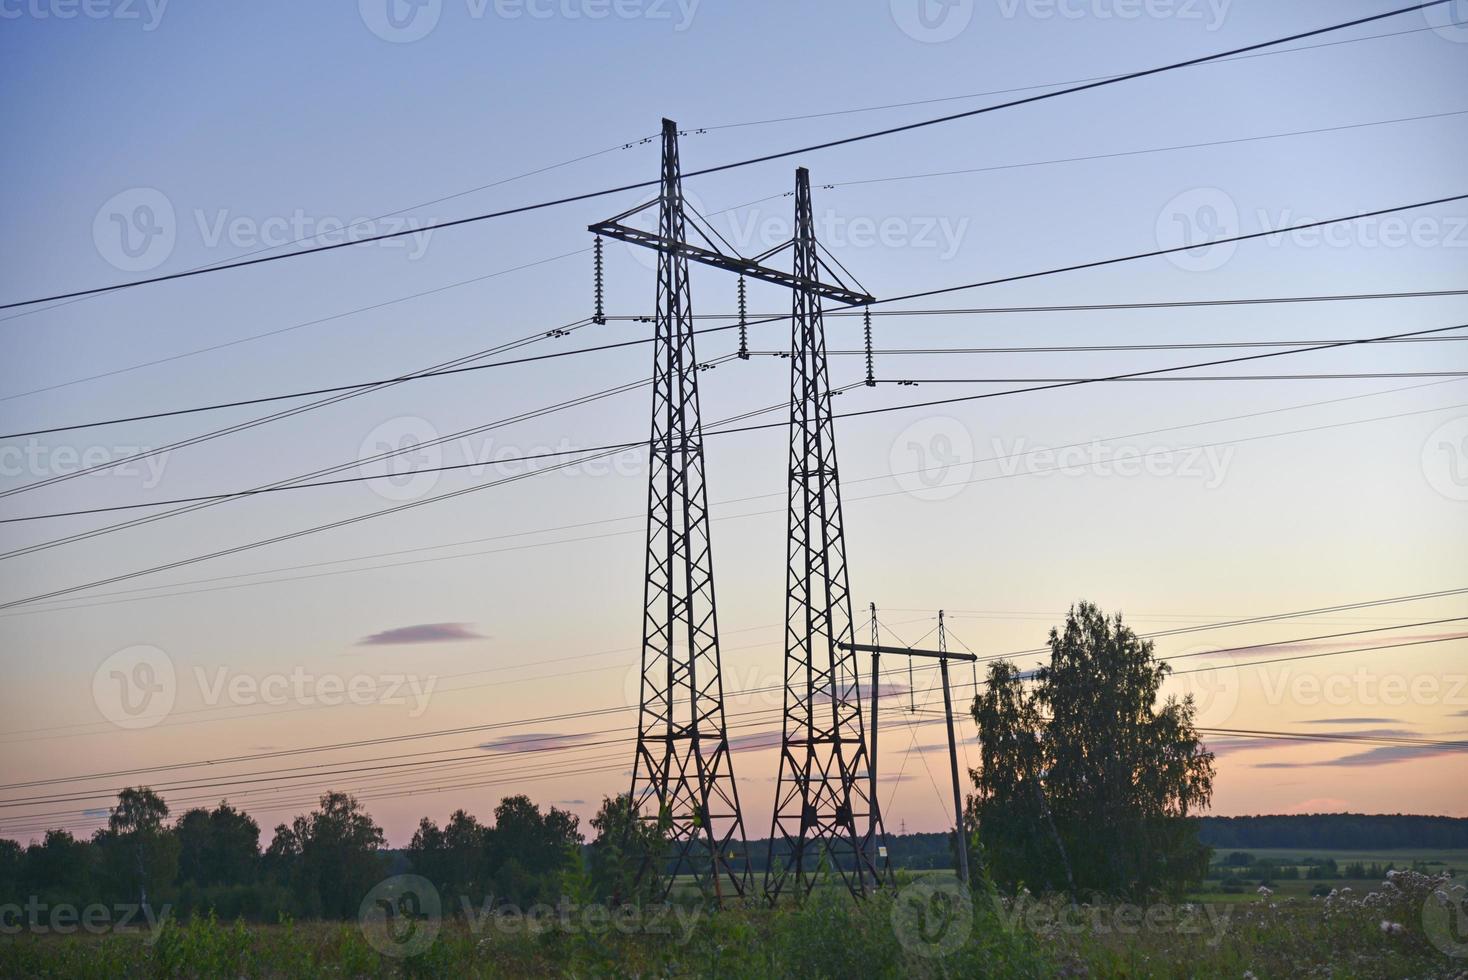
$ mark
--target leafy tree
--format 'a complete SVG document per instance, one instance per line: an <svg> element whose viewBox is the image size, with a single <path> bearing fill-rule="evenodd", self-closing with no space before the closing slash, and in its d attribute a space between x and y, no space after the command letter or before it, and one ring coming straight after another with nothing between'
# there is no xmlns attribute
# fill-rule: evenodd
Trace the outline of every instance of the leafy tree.
<svg viewBox="0 0 1468 980"><path fill-rule="evenodd" d="M1044 890L1068 889L1067 856L1053 834L1034 833L1044 823L1047 831L1053 828L1040 777L1043 766L1042 724L1036 702L1025 695L1019 669L1003 660L990 666L988 682L972 709L981 731L981 768L970 772L980 792L968 801L965 821L971 831L982 828L984 864L996 881L1016 885L1024 881Z"/></svg>
<svg viewBox="0 0 1468 980"><path fill-rule="evenodd" d="M328 792L321 797L319 808L309 814L295 817L290 828L278 827L268 853L273 864L289 868L289 879L308 908L318 909L322 915L341 918L355 915L361 899L382 877L384 868L378 852L384 842L383 833L355 797L339 792Z"/></svg>
<svg viewBox="0 0 1468 980"><path fill-rule="evenodd" d="M77 841L69 831L54 829L46 831L40 844L32 843L25 852L21 878L25 891L45 897L76 899L90 899L87 894L92 876L92 850L85 841Z"/></svg>
<svg viewBox="0 0 1468 980"><path fill-rule="evenodd" d="M429 817L422 818L406 852L415 871L433 881L445 898L457 902L461 897L476 905L482 901L491 877L490 870L492 829L484 826L473 816L460 808L452 814L446 826L442 830Z"/></svg>
<svg viewBox="0 0 1468 980"><path fill-rule="evenodd" d="M92 839L100 854L104 876L118 893L136 895L140 904L147 906L150 887L155 893L175 881L178 862L178 841L163 823L170 810L162 797L147 787L129 787L119 792L118 801L109 814L107 827L96 832Z"/></svg>
<svg viewBox="0 0 1468 980"><path fill-rule="evenodd" d="M449 872L444 836L443 832L431 818L424 816L420 822L407 848L407 855L415 873L427 878L442 890L444 882Z"/></svg>
<svg viewBox="0 0 1468 980"><path fill-rule="evenodd" d="M1159 688L1171 669L1154 659L1152 643L1140 639L1118 616L1107 618L1094 604L1083 602L1069 611L1063 630L1050 630L1050 662L1037 672L1034 692L1025 692L1017 668L1002 661L990 666L988 689L974 701L973 713L980 730L983 768L973 773L977 792L970 802L969 819L978 825L994 880L1011 888L1024 881L1055 889L1072 880L1074 890L1090 894L1144 896L1155 893L1179 894L1205 874L1210 850L1199 842L1196 811L1207 806L1212 793L1213 757L1202 745L1194 727L1192 699L1158 701Z"/></svg>
<svg viewBox="0 0 1468 980"><path fill-rule="evenodd" d="M0 839L0 902L17 897L20 893L23 869L24 852L18 841L7 839Z"/></svg>
<svg viewBox="0 0 1468 980"><path fill-rule="evenodd" d="M571 859L572 849L583 840L578 830L579 820L574 814L552 807L544 813L525 795L505 797L495 809L495 825L491 834L490 867L497 897L524 905L538 901L552 902L559 897L561 874Z"/></svg>
<svg viewBox="0 0 1468 980"><path fill-rule="evenodd" d="M671 821L665 812L655 821L644 820L634 808L629 793L614 798L605 797L599 810L589 823L598 834L590 847L590 875L592 889L597 897L617 905L628 903L639 904L652 901L662 895L662 859L667 850Z"/></svg>
<svg viewBox="0 0 1468 980"><path fill-rule="evenodd" d="M476 902L480 900L489 884L494 831L460 808L453 813L444 829L444 851L448 866L442 880L447 894L466 897Z"/></svg>
<svg viewBox="0 0 1468 980"><path fill-rule="evenodd" d="M259 847L260 829L253 818L222 801L216 809L194 808L181 815L174 826L179 843L179 883L191 882L200 886L249 884L255 879L260 858Z"/></svg>

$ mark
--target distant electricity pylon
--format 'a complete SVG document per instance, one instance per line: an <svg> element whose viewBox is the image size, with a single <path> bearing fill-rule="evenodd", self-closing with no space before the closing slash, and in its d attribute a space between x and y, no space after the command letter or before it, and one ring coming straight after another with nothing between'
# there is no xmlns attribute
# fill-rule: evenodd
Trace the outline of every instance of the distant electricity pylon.
<svg viewBox="0 0 1468 980"><path fill-rule="evenodd" d="M643 821L671 820L671 848L662 868L669 889L676 875L693 875L702 890L721 900L729 893L744 896L750 881L747 848L726 731L698 391L698 381L687 257L676 245L685 241L686 228L675 123L664 119L657 235L638 232L618 223L648 204L590 229L658 250L652 425L639 719L631 798Z"/></svg>
<svg viewBox="0 0 1468 980"><path fill-rule="evenodd" d="M859 672L855 653L840 647L852 641L852 618L822 314L820 281L840 278L826 263L814 235L809 173L803 168L797 170L793 248L794 286L792 336L786 623L783 733L765 889L771 901L777 898L792 875L801 894L810 891L822 866L841 876L853 894L863 894L881 882L874 844L880 833L880 816L871 797L870 765L860 705ZM789 857L777 861L776 844L782 844ZM872 297L859 294L856 303L872 303Z"/></svg>
<svg viewBox="0 0 1468 980"><path fill-rule="evenodd" d="M653 426L645 619L638 740L632 796L639 809L656 799L661 814L672 819L674 847L668 870L690 873L719 897L726 882L743 896L749 877L745 839L729 758L721 685L687 261L691 260L735 273L741 277L757 278L793 291L790 538L787 566L785 717L766 893L774 900L792 871L804 892L812 888L817 865L825 859L858 895L878 884L875 843L881 819L868 801L869 776L855 657L837 646L851 639L851 620L821 309L823 298L851 306L871 304L874 297L847 283L823 258L814 236L809 176L804 168L797 170L796 233L790 241L749 258L741 256L682 196L675 123L664 119L661 196L588 228L595 234L658 250ZM658 231L630 227L625 220L657 205ZM790 273L765 263L788 248L794 257ZM775 866L776 839L789 847L791 862ZM740 354L747 354L747 324L741 315ZM602 317L600 263L597 263L597 317Z"/></svg>

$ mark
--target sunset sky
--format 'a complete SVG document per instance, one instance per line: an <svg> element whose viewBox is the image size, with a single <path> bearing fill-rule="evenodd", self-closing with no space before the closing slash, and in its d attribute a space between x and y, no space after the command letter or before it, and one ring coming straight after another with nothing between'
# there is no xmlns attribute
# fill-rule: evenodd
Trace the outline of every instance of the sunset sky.
<svg viewBox="0 0 1468 980"><path fill-rule="evenodd" d="M265 494L0 561L0 836L30 840L54 825L89 834L120 786L149 782L181 810L227 797L271 831L330 788L354 791L399 846L423 816L489 812L518 791L587 817L630 781L642 606L647 467L639 450L567 470L493 460L646 439L651 351L646 344L396 385L101 473L15 494L10 490L309 402L290 400L0 440L0 519L231 492L346 464L342 477L385 473L363 456L497 423L394 464L392 478ZM52 4L0 7L2 304L223 262L363 220L372 235L656 178L660 118L677 120L689 171L1221 51L1392 9L1380 0L1167 2L988 0L848 4L642 0L537 0L176 5L160 0L65 19ZM1468 592L1386 604L1372 602L1468 588L1467 332L1283 357L1180 374L1395 374L1399 377L1094 383L837 421L854 611L862 637L875 601L885 641L930 644L942 608L955 645L1033 665L1049 630L1082 598L1122 615L1180 670L1164 691L1196 696L1203 728L1444 740L1468 736ZM1468 31L1446 6L1235 59L686 181L688 201L746 256L790 236L794 167L811 168L818 237L878 299L1468 194ZM518 358L647 337L655 293L650 253L607 242L607 323L544 336L592 314L591 224L648 199L642 189L421 235L0 313L0 430L18 433L385 379L527 338ZM1282 347L994 352L993 348L1325 342L1468 325L1468 296L1144 309L974 312L1002 308L1462 290L1468 286L1468 201L1315 230L891 304L874 317L877 378L834 399L837 413L1242 356ZM788 434L777 428L708 437L707 462L728 723L748 836L769 834L780 701ZM1216 735L1215 814L1333 811L1468 814L1462 755L1433 744L1321 743ZM890 663L878 765L889 829L944 830L952 820L936 673ZM788 319L751 328L752 357L700 373L705 424L762 408L776 422L789 395ZM39 601L22 601L517 475L524 478L398 513ZM0 524L4 553L172 508ZM827 316L833 386L862 381L860 317ZM695 313L730 315L736 284L726 272L693 270ZM789 314L788 292L751 282L751 311ZM733 331L698 338L704 362L733 353ZM960 764L979 759L973 721L964 714ZM598 400L521 417L620 385ZM954 672L966 706L972 673Z"/></svg>

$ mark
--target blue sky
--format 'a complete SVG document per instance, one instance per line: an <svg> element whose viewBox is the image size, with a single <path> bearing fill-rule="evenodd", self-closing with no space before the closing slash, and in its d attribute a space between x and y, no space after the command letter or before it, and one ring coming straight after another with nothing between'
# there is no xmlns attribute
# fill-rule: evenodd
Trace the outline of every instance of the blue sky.
<svg viewBox="0 0 1468 980"><path fill-rule="evenodd" d="M659 119L678 120L687 170L996 102L997 94L1150 67L1390 9L1385 3L976 0L917 5L633 0L215 5L94 3L76 16L64 0L6 0L0 25L4 301L211 264L370 216L382 232L655 177ZM1422 379L1100 385L843 422L839 433L854 593L921 635L937 607L960 610L954 628L981 653L1028 649L1082 596L1155 629L1460 586L1468 461L1463 382ZM634 456L606 475L551 473L445 503L78 595L47 610L0 612L4 731L34 751L5 763L6 777L121 767L245 746L280 746L546 715L620 701L639 632L645 475ZM1201 229L1247 232L1464 193L1466 30L1418 12L1308 43L1393 35L1211 65L688 181L690 200L712 219L739 247L758 252L788 233L793 167L811 168L820 235L871 292L884 297L1166 247ZM642 199L629 194L2 316L0 400L7 432L390 377L588 316L591 258L585 227ZM167 455L160 470L82 478L0 501L3 516L215 493L355 460L373 446L457 431L648 375L646 347L404 385ZM942 296L907 307L1021 306L1462 288L1468 211L1461 201L1324 236L1300 236ZM1335 304L877 319L879 349L1360 338L1468 322L1468 300L1447 298ZM783 433L711 438L708 462L727 676L736 689L778 678L783 556ZM376 510L425 490L423 478L256 498L0 563L6 601ZM1440 758L1395 755L1373 784L1341 788L1325 768L1253 769L1260 756L1229 752L1218 787L1221 812L1274 811L1324 799L1357 809L1393 808L1410 791L1425 811L1468 813ZM926 379L920 388L858 389L836 400L841 411L1004 387L931 382L940 378L1087 376L1209 359L1216 351L879 356L879 376ZM207 703L218 670L258 680L293 672L441 677L424 715L407 704L275 711ZM5 488L263 414L258 407L7 441ZM635 440L647 431L645 388L451 443L441 462ZM93 675L111 655L143 644L165 652L179 679L178 717L121 732L99 715ZM1137 453L1209 443L1214 449L1134 477L1094 462L1068 476L1016 473L978 459L1221 419L1233 421L1119 440ZM1379 680L1346 685L1348 704L1312 700L1278 675L1240 680L1248 692L1224 720L1239 728L1382 714ZM1342 350L1260 363L1270 373L1465 370L1458 343ZM1461 615L1462 598L1197 636L1219 648ZM702 375L706 420L780 403L788 392L784 361L756 357ZM1321 666L1325 680L1361 668L1445 679L1464 662L1461 642ZM645 256L608 244L608 311L650 313L653 284ZM506 786L374 804L391 834L462 804L487 813ZM1461 729L1446 682L1388 713L1421 736ZM923 782L899 782L894 813L913 827L942 827L944 807ZM748 810L767 814L774 756L758 749L735 756ZM616 773L523 785L536 798L595 799L626 781ZM5 526L6 550L114 521L104 516ZM534 345L527 353L640 337L645 325L619 321ZM695 311L729 313L735 286L723 273L695 271ZM937 491L900 474L957 452ZM830 317L832 350L858 346L859 320ZM1134 155L1115 154L1338 127L1330 132ZM779 313L789 298L756 283L751 307ZM432 493L490 478L490 469L430 480ZM859 379L860 357L832 356L836 384ZM789 343L779 323L755 329L756 350ZM1347 753L1292 746L1288 762L1329 760ZM360 566L493 550L498 553L357 571ZM700 343L705 360L731 352L728 332ZM593 153L589 159L482 190L462 192ZM608 722L523 730L574 737ZM912 731L883 736L897 766Z"/></svg>

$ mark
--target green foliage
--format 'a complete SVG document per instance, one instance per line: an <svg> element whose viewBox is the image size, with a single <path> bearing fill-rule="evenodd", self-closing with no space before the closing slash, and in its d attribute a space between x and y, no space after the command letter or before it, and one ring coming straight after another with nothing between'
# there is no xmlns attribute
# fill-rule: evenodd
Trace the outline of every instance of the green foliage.
<svg viewBox="0 0 1468 980"><path fill-rule="evenodd" d="M1038 671L1033 694L1024 689L1019 669L1003 660L991 665L986 689L972 707L981 735L982 768L972 773L978 792L969 805L968 822L981 829L993 878L1010 889L1025 883L1044 889L1117 896L1178 895L1201 879L1207 868L1208 849L1198 842L1195 811L1206 806L1212 793L1213 755L1204 749L1193 726L1194 708L1191 699L1158 701L1159 688L1170 668L1154 659L1151 642L1142 641L1118 616L1107 619L1095 605L1083 602L1069 612L1063 630L1051 629L1049 663Z"/></svg>
<svg viewBox="0 0 1468 980"><path fill-rule="evenodd" d="M107 827L94 833L92 841L97 873L105 895L115 901L135 901L147 906L150 894L156 895L172 883L177 873L179 842L163 823L170 810L163 799L150 788L125 788L120 792L117 804L110 813Z"/></svg>
<svg viewBox="0 0 1468 980"><path fill-rule="evenodd" d="M201 807L188 810L178 818L174 830L179 842L178 879L180 883L191 883L201 886L250 883L258 871L260 828L253 818L222 801L213 811Z"/></svg>
<svg viewBox="0 0 1468 980"><path fill-rule="evenodd" d="M665 811L655 820L646 820L634 808L629 793L613 798L604 798L600 809L590 822L597 835L590 847L590 874L592 889L596 897L615 905L626 903L646 904L663 894L663 857L667 851L671 821Z"/></svg>
<svg viewBox="0 0 1468 980"><path fill-rule="evenodd" d="M354 797L343 793L331 792L321 796L319 808L310 814L296 817L290 827L279 826L268 853L271 859L281 869L303 907L319 915L336 918L345 918L356 914L361 898L383 877L384 865L378 852L383 843L383 833Z"/></svg>

